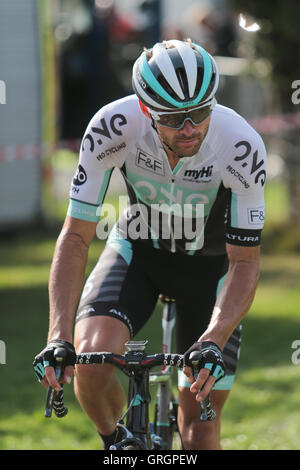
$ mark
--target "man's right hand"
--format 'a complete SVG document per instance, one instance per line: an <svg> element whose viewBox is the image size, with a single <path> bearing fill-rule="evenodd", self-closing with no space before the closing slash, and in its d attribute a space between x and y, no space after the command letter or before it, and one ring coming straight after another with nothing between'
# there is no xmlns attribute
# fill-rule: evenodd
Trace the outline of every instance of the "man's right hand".
<svg viewBox="0 0 300 470"><path fill-rule="evenodd" d="M33 363L35 374L42 385L46 388L50 387L56 390L56 392L60 391L61 387L56 377L55 371L56 361L54 355L54 351L58 348L62 348L66 350L66 356L64 362L64 374L60 381L69 384L71 383L74 367L76 360L76 353L73 344L63 340L51 340L48 344L35 358Z"/></svg>

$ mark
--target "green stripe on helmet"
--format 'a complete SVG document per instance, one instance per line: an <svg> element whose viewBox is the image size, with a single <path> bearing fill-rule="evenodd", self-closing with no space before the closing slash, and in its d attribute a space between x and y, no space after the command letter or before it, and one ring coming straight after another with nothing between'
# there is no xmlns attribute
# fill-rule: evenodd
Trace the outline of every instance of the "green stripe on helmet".
<svg viewBox="0 0 300 470"><path fill-rule="evenodd" d="M186 105L175 100L169 95L159 83L156 79L151 70L148 63L146 56L146 52L144 52L141 57L141 59L139 65L141 74L151 88L160 96L166 101L173 105L177 107L186 107Z"/></svg>
<svg viewBox="0 0 300 470"><path fill-rule="evenodd" d="M210 84L213 70L212 67L212 62L209 54L202 47L197 44L193 43L194 47L201 53L203 59L204 69L204 74L201 88L197 97L195 100L196 104L200 103L208 88Z"/></svg>

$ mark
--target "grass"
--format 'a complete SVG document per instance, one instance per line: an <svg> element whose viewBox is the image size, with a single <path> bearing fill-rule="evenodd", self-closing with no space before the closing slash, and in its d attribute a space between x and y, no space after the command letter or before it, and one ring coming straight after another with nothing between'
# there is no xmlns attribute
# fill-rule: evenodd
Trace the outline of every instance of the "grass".
<svg viewBox="0 0 300 470"><path fill-rule="evenodd" d="M1 300L0 339L6 343L6 364L0 367L0 450L25 449L100 449L100 442L92 424L81 410L74 396L72 387L65 387L65 399L71 411L62 421L54 417L48 421L42 416L45 399L45 391L37 382L32 370L33 357L45 346L48 324L48 295L47 286L50 264L56 238L50 234L21 234L12 238L3 239L0 248L0 296ZM300 395L299 366L293 365L291 361L293 340L300 339L300 321L299 316L300 294L299 286L300 270L300 256L290 254L273 256L264 254L262 258L262 270L261 279L254 303L244 322L241 354L237 377L229 399L225 406L222 424L222 444L224 449L298 449L300 428ZM160 350L161 338L156 332L161 311L158 307L149 322L139 335L141 339L149 339L150 351ZM88 271L92 268L104 245L98 239L91 246Z"/></svg>
<svg viewBox="0 0 300 470"><path fill-rule="evenodd" d="M222 435L224 449L265 449L269 450L288 449L299 449L300 415L300 397L299 366L293 365L291 361L293 341L299 338L299 315L300 293L297 284L300 268L299 258L263 257L261 280L253 307L244 320L242 344L240 362L237 378L224 412ZM270 275L271 265L277 270L276 275Z"/></svg>

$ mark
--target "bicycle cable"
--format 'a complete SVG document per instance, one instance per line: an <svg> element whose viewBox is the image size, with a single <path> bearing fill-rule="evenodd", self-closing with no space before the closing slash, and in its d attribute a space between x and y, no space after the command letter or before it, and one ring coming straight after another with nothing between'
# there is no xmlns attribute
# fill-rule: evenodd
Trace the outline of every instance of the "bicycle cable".
<svg viewBox="0 0 300 470"><path fill-rule="evenodd" d="M136 387L136 386L133 382L134 391L134 395L127 409L123 415L121 417L118 422L119 423L120 423L125 420L124 419L132 407L136 399L137 394ZM133 371L132 374L130 375L133 375Z"/></svg>

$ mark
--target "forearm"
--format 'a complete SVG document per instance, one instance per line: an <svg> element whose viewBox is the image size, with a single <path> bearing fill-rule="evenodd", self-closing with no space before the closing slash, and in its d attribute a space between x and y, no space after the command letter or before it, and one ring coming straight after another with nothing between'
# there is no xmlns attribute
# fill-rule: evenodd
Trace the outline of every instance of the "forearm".
<svg viewBox="0 0 300 470"><path fill-rule="evenodd" d="M259 276L259 260L254 260L248 261L241 260L231 263L224 283L217 299L208 328L199 339L202 341L213 341L222 349L223 349L232 332L248 311L253 301Z"/></svg>
<svg viewBox="0 0 300 470"><path fill-rule="evenodd" d="M88 255L88 247L77 234L69 233L63 231L58 239L55 250L50 272L49 289L50 315L48 340L53 339L63 339L72 343L72 335L74 315L82 289L83 285Z"/></svg>

